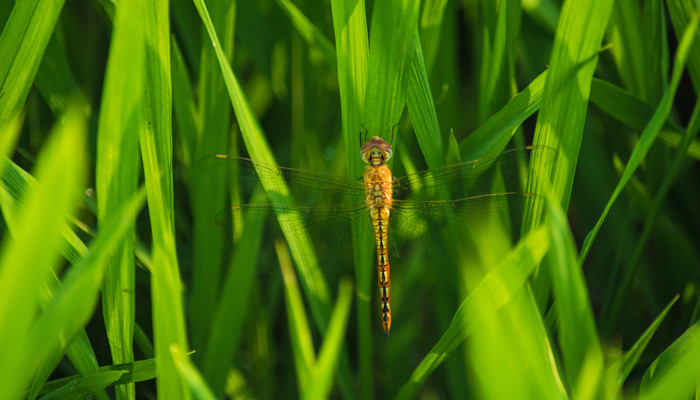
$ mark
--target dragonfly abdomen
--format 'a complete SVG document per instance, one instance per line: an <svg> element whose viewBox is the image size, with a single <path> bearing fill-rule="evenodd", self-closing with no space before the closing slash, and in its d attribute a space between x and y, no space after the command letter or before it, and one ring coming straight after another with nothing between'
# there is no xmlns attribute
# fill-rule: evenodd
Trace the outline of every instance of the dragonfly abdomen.
<svg viewBox="0 0 700 400"><path fill-rule="evenodd" d="M390 286L390 268L388 260L388 227L391 207L393 198L392 185L392 177L390 169L384 164L369 165L365 170L364 179L366 190L366 205L371 211L372 223L376 240L378 261L378 282L382 314L382 324L386 337L388 338L391 325Z"/></svg>

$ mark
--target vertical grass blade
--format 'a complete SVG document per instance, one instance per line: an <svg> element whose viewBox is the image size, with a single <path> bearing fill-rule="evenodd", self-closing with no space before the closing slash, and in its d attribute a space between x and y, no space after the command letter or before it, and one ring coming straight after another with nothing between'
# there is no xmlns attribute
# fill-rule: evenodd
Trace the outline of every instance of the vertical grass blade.
<svg viewBox="0 0 700 400"><path fill-rule="evenodd" d="M193 218L193 269L189 305L189 327L193 349L205 349L208 330L219 294L225 245L223 231L212 223L214 214L225 207L225 193L230 189L206 177L206 173L192 164L190 171L192 182L190 190ZM226 97L226 88L218 66L218 57L215 50L210 45L211 41L207 36L205 28L201 27L201 39L199 59L198 108L199 124L195 133L193 163L205 155L229 152L231 128L231 109L230 102ZM231 60L233 53L237 1L212 0L207 2L214 11L211 29L215 29L223 39L217 46L223 53L224 60ZM212 387L217 393L222 388ZM194 353L195 361L199 355Z"/></svg>
<svg viewBox="0 0 700 400"><path fill-rule="evenodd" d="M574 396L593 399L602 398L604 387L604 374L603 355L583 274L576 260L576 247L564 213L556 199L549 195L546 202L551 246L547 259L553 283L554 295L559 316L559 340L566 376Z"/></svg>
<svg viewBox="0 0 700 400"><path fill-rule="evenodd" d="M359 157L357 135L364 112L369 52L364 0L331 0L337 62L338 79L343 133L346 152L347 172L350 177L360 176L362 172L362 163ZM371 247L365 245L370 226L367 220L352 227L354 254L354 264L356 289L357 325L358 349L359 388L360 398L370 398L373 391L372 366L372 317L376 314L372 313L372 268L367 267L372 255Z"/></svg>
<svg viewBox="0 0 700 400"><path fill-rule="evenodd" d="M597 63L599 50L613 3L607 0L580 0L564 2L558 25L546 80L543 91L541 108L538 117L534 141L534 145L544 145L557 149L560 153L554 167L553 188L555 193L566 209L568 206L588 105L592 77ZM551 166L542 164L543 160L534 156L531 167L537 176L541 175L539 169L550 169ZM532 182L528 187L530 192L539 193L541 188L546 182Z"/></svg>
<svg viewBox="0 0 700 400"><path fill-rule="evenodd" d="M22 1L16 2L0 36L0 94L0 132L3 132L15 123L24 104L39 67L41 59L59 16L65 0L37 0L35 1Z"/></svg>
<svg viewBox="0 0 700 400"><path fill-rule="evenodd" d="M373 11L370 38L370 46L364 122L373 135L388 137L390 130L399 120L405 106L407 94L411 61L414 54L414 32L417 28L417 22L419 7L419 2L412 0L403 0L394 2L375 2Z"/></svg>
<svg viewBox="0 0 700 400"><path fill-rule="evenodd" d="M135 193L139 170L138 132L145 127L143 90L144 76L144 9L141 2L126 0L116 10L98 125L96 179L98 225L100 229L110 214ZM118 364L133 362L134 296L135 289L134 276L134 234L127 234L109 262L103 287L102 306L113 362ZM134 384L116 386L117 399L135 398Z"/></svg>
<svg viewBox="0 0 700 400"><path fill-rule="evenodd" d="M172 161L173 157L172 132L172 101L170 51L169 1L162 0L146 2L144 22L145 80L146 94L143 98L142 106L146 111L145 117L149 124L139 129L139 140L144 167L145 183L148 196L149 212L153 238L152 242L151 293L153 297L153 321L155 352L158 371L157 385L159 395L170 399L189 398L186 382L178 372L170 350L172 346L187 348L187 342L181 280L175 246L173 183Z"/></svg>

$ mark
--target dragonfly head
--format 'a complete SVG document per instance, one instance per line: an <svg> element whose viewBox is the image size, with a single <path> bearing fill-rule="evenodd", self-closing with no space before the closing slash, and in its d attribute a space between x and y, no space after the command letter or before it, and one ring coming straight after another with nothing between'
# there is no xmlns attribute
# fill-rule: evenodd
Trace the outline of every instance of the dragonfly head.
<svg viewBox="0 0 700 400"><path fill-rule="evenodd" d="M378 136L374 136L361 147L361 156L363 161L368 164L375 165L379 165L388 161L392 155L391 145Z"/></svg>

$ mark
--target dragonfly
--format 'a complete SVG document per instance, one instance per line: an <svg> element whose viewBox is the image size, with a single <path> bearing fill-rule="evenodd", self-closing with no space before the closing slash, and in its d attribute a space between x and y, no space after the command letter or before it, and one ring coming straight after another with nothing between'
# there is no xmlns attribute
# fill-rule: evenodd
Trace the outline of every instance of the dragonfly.
<svg viewBox="0 0 700 400"><path fill-rule="evenodd" d="M312 242L302 248L325 248L327 254L341 248L348 248L352 226L370 220L376 249L381 322L385 336L388 340L392 322L389 254L400 255L398 241L410 243L411 252L418 254L431 254L452 246L458 247L470 239L471 231L465 227L471 222L491 215L517 225L523 210L539 195L522 191L521 186L528 158L537 152L549 162L556 156L556 151L548 147L534 146L510 150L475 160L412 173L399 178L393 176L387 163L392 157L392 145L379 136L373 136L360 147L360 157L366 165L361 181L327 173L270 165L245 158L219 154L206 156L199 161L200 166L209 171L223 172L242 193L252 194L264 187L268 197L267 201L235 205L219 214L217 221L223 225L231 224L234 232L250 232L265 225L266 220L276 217L279 222L301 222L297 226L310 232ZM294 200L292 204L271 200L287 187ZM510 230L520 232L516 225ZM508 178L516 183L508 185Z"/></svg>

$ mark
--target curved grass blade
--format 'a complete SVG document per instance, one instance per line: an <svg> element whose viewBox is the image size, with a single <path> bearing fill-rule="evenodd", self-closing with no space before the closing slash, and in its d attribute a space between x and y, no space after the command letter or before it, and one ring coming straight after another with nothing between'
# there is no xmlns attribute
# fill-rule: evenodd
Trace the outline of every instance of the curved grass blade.
<svg viewBox="0 0 700 400"><path fill-rule="evenodd" d="M549 236L546 228L539 228L521 240L513 250L505 257L500 265L488 274L469 296L464 300L455 314L449 328L412 373L410 380L404 384L398 394L396 399L411 399L415 397L419 390L434 370L446 360L456 348L468 338L482 321L483 316L475 312L474 301L478 298L483 298L491 294L496 287L501 295L494 299L493 309L497 310L508 302L516 292L522 288L531 273L543 258L549 246Z"/></svg>

